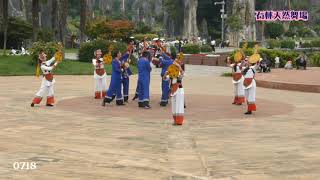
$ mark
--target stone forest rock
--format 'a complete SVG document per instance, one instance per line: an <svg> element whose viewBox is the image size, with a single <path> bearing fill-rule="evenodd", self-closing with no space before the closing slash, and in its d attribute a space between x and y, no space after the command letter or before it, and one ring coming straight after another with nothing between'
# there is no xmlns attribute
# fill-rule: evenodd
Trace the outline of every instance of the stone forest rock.
<svg viewBox="0 0 320 180"><path fill-rule="evenodd" d="M231 31L228 27L226 34L226 39L230 40L230 45L234 46L238 46L239 41L255 41L256 39L255 15L255 2L251 0L234 0L228 5L232 6L228 8L228 13L227 11L228 16L237 15L235 16L240 17L242 28L238 30L240 31Z"/></svg>

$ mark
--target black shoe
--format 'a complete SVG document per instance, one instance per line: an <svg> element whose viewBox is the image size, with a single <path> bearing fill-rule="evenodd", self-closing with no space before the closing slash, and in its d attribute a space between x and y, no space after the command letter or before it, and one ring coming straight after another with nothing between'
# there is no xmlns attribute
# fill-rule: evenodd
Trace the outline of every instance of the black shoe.
<svg viewBox="0 0 320 180"><path fill-rule="evenodd" d="M143 101L144 109L150 109L152 107L149 105L149 101L145 101L144 103Z"/></svg>
<svg viewBox="0 0 320 180"><path fill-rule="evenodd" d="M31 107L34 107L34 103L31 103Z"/></svg>
<svg viewBox="0 0 320 180"><path fill-rule="evenodd" d="M138 102L138 107L144 107L144 106L143 102Z"/></svg>
<svg viewBox="0 0 320 180"><path fill-rule="evenodd" d="M186 105L184 105L184 109L186 109Z"/></svg>
<svg viewBox="0 0 320 180"><path fill-rule="evenodd" d="M128 103L128 101L129 97L127 96L124 97L124 102Z"/></svg>
<svg viewBox="0 0 320 180"><path fill-rule="evenodd" d="M138 98L138 94L135 94L135 95L132 100L133 101Z"/></svg>
<svg viewBox="0 0 320 180"><path fill-rule="evenodd" d="M51 104L46 104L46 106L51 107L55 106Z"/></svg>
<svg viewBox="0 0 320 180"><path fill-rule="evenodd" d="M102 106L105 106L106 103L110 103L111 101L112 100L105 97L102 102Z"/></svg>
<svg viewBox="0 0 320 180"><path fill-rule="evenodd" d="M119 106L125 105L123 100L116 100L116 104Z"/></svg>
<svg viewBox="0 0 320 180"><path fill-rule="evenodd" d="M110 102L114 100L116 96L117 95L113 95Z"/></svg>
<svg viewBox="0 0 320 180"><path fill-rule="evenodd" d="M251 115L252 113L252 111L247 111L247 112L243 114L247 115Z"/></svg>
<svg viewBox="0 0 320 180"><path fill-rule="evenodd" d="M168 102L160 102L160 106L165 107L166 107L167 103Z"/></svg>

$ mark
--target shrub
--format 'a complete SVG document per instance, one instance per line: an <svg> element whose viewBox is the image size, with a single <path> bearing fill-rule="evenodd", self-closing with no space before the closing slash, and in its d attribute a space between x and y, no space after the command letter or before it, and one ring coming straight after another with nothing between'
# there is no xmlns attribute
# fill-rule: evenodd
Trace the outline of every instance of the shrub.
<svg viewBox="0 0 320 180"><path fill-rule="evenodd" d="M106 19L100 18L102 19L97 19L96 21L92 21L87 23L85 34L86 33L89 37L93 39L97 38L112 39L124 39L126 38L133 32L134 28L134 24L131 22L127 20L116 20Z"/></svg>
<svg viewBox="0 0 320 180"><path fill-rule="evenodd" d="M210 45L202 45L200 48L201 52L212 52L212 49Z"/></svg>
<svg viewBox="0 0 320 180"><path fill-rule="evenodd" d="M295 65L294 60L298 57L298 53L297 53L293 51L284 51L280 50L266 49L261 49L260 48L259 53L264 54L266 55L266 59L267 57L271 62L273 66L275 63L275 57L277 57L277 55L280 59L280 67L283 67L286 63L287 61L292 60Z"/></svg>
<svg viewBox="0 0 320 180"><path fill-rule="evenodd" d="M52 58L57 50L59 49L59 45L57 43L53 42L49 42L37 41L39 42L34 42L31 48L29 49L32 57L32 61L30 62L33 66L34 65L37 63L38 57L39 52L42 50L47 54L47 59L48 59Z"/></svg>
<svg viewBox="0 0 320 180"><path fill-rule="evenodd" d="M79 56L79 61L86 62L91 62L92 58L94 58L94 51L101 48L103 55L107 53L108 53L109 46L112 44L115 48L116 49L120 50L123 54L126 51L127 47L127 46L125 43L121 42L116 42L116 43L101 39L97 39L99 40L96 40L89 42L82 43L80 48L79 51L78 58Z"/></svg>
<svg viewBox="0 0 320 180"><path fill-rule="evenodd" d="M13 17L9 17L8 21L7 40L7 48L12 48L10 47L16 48L20 48L21 44L21 42L25 41L27 39L31 39L32 37L32 25L27 21L20 18ZM0 46L2 49L3 43L3 19L0 18Z"/></svg>
<svg viewBox="0 0 320 180"><path fill-rule="evenodd" d="M312 46L313 45L309 42L304 42L306 43L302 43L301 46L303 48L311 48Z"/></svg>
<svg viewBox="0 0 320 180"><path fill-rule="evenodd" d="M313 47L320 47L320 40L314 40L310 42L312 48Z"/></svg>
<svg viewBox="0 0 320 180"><path fill-rule="evenodd" d="M41 41L48 42L53 41L53 34L52 30L48 29L40 29L38 33L38 40Z"/></svg>
<svg viewBox="0 0 320 180"><path fill-rule="evenodd" d="M265 34L267 37L274 38L280 37L284 32L283 24L271 22L272 23L267 23L265 27Z"/></svg>
<svg viewBox="0 0 320 180"><path fill-rule="evenodd" d="M183 53L188 54L199 54L200 52L200 46L195 44L187 44L183 46L182 49Z"/></svg>
<svg viewBox="0 0 320 180"><path fill-rule="evenodd" d="M281 41L274 39L269 39L268 38L267 43L270 49L279 48L281 47Z"/></svg>
<svg viewBox="0 0 320 180"><path fill-rule="evenodd" d="M294 60L298 57L298 53L297 53L293 51L288 51L269 49L261 48L260 50L259 48L259 53L261 56L270 60L273 66L274 66L275 62L275 57L277 57L277 55L280 59L280 66L283 67L286 63L288 60L292 60L295 65ZM244 52L246 56L250 56L252 55L254 51L252 48L249 48L244 51ZM229 55L232 61L234 60L234 55L236 51L235 51Z"/></svg>
<svg viewBox="0 0 320 180"><path fill-rule="evenodd" d="M295 42L291 40L285 40L281 41L281 48L283 48L294 49L295 47Z"/></svg>
<svg viewBox="0 0 320 180"><path fill-rule="evenodd" d="M318 52L314 54L311 56L311 61L312 65L319 67L320 67L320 52Z"/></svg>
<svg viewBox="0 0 320 180"><path fill-rule="evenodd" d="M259 45L259 47L261 43L260 42L252 41L244 42L246 41L242 42L241 41L239 45L241 49L246 42L248 46L246 47L248 48L252 48L256 45Z"/></svg>

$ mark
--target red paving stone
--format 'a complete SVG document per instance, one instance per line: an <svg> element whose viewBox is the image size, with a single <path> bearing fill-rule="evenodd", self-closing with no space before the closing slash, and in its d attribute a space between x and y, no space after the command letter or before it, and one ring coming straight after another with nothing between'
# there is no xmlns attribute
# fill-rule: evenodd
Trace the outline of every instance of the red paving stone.
<svg viewBox="0 0 320 180"><path fill-rule="evenodd" d="M151 102L152 109L146 110L137 108L137 102L130 102L125 106L116 106L115 103L110 104L106 104L106 108L101 106L101 100L96 100L92 97L78 97L59 101L56 107L62 110L87 114L95 116L114 117L129 117L133 115L137 118L150 119L171 119L171 106L163 107L159 107L158 100L160 99L160 95L152 95ZM229 118L246 118L249 117L243 114L246 110L246 105L238 106L231 104L233 98L229 96L205 95L188 95L186 98L187 108L185 112L185 118L195 120L213 120ZM254 113L253 117L266 117L275 115L286 114L293 110L293 106L289 104L273 101L261 99L257 99L257 105L258 111Z"/></svg>
<svg viewBox="0 0 320 180"><path fill-rule="evenodd" d="M279 69L275 69L270 73L257 73L256 78L258 86L261 87L276 89L291 90L296 91L309 92L313 92L320 93L320 80L317 78L320 77L320 68L309 68L306 70L291 70Z"/></svg>

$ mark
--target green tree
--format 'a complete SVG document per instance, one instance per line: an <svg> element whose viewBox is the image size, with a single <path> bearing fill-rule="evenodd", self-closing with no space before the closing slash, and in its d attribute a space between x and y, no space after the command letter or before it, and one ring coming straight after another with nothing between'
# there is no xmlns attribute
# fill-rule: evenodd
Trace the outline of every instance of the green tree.
<svg viewBox="0 0 320 180"><path fill-rule="evenodd" d="M284 31L284 28L282 24L271 22L272 23L267 23L265 27L265 34L267 37L274 38L281 37L279 36L283 35Z"/></svg>
<svg viewBox="0 0 320 180"><path fill-rule="evenodd" d="M240 17L236 15L231 15L233 16L228 17L226 21L226 23L229 27L232 32L234 32L238 31L242 29L242 25Z"/></svg>

